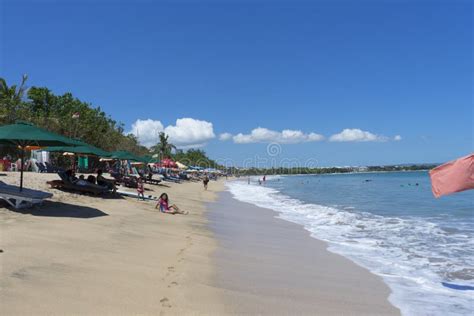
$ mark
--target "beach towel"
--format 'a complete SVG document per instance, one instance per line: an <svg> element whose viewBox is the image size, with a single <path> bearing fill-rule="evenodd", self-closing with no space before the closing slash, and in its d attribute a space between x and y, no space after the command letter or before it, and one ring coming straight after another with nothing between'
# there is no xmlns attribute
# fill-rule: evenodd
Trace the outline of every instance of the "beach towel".
<svg viewBox="0 0 474 316"><path fill-rule="evenodd" d="M430 171L430 175L432 186L432 191L435 197L438 198L442 196L470 189L474 189L474 153L469 155L449 162L435 168Z"/></svg>

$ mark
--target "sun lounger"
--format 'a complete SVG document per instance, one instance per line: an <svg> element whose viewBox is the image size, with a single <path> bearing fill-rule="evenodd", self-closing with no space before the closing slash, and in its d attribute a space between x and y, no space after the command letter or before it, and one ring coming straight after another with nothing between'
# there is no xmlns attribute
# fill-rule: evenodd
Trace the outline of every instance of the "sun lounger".
<svg viewBox="0 0 474 316"><path fill-rule="evenodd" d="M37 166L40 173L45 173L47 172L47 168L41 163L37 162L35 162L36 166Z"/></svg>
<svg viewBox="0 0 474 316"><path fill-rule="evenodd" d="M164 178L162 179L165 181L177 183L181 183L181 180L178 178L170 176L166 174L162 174Z"/></svg>
<svg viewBox="0 0 474 316"><path fill-rule="evenodd" d="M126 177L128 176L123 176L117 173L113 173L112 176L116 181L117 182L124 185L126 187L133 188L137 188L138 186L138 181L136 177L132 176Z"/></svg>
<svg viewBox="0 0 474 316"><path fill-rule="evenodd" d="M154 179L152 178L152 174L147 175L149 176L140 175L141 179L145 182L144 183L156 185L160 184L161 180L162 179Z"/></svg>
<svg viewBox="0 0 474 316"><path fill-rule="evenodd" d="M8 204L17 209L26 207L30 207L36 204L41 204L44 200L53 196L53 194L36 190L22 188L24 190L20 191L19 187L5 184L4 182L0 181L0 198L8 203Z"/></svg>
<svg viewBox="0 0 474 316"><path fill-rule="evenodd" d="M55 173L61 171L56 167L52 165L52 164L48 162L44 162L44 163L46 167L47 172L50 173Z"/></svg>
<svg viewBox="0 0 474 316"><path fill-rule="evenodd" d="M79 192L86 193L90 193L96 195L103 194L109 192L109 188L95 184L89 183L86 185L80 185L70 182L66 176L64 172L59 172L58 174L62 180L55 180L46 182L53 188L69 190Z"/></svg>

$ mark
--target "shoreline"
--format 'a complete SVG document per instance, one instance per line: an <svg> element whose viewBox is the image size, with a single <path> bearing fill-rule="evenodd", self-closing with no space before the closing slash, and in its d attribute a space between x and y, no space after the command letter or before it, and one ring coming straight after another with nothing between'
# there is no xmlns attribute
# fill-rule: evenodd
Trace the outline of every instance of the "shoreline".
<svg viewBox="0 0 474 316"><path fill-rule="evenodd" d="M391 292L388 286L381 278L347 258L329 251L327 243L311 237L309 232L299 225L276 218L275 211L236 200L229 191L221 192L217 201L208 204L210 210L207 214L210 224L219 244L213 256L213 261L216 267L216 286L220 288L227 313L248 314L314 314L399 315L400 311L388 301Z"/></svg>
<svg viewBox="0 0 474 316"><path fill-rule="evenodd" d="M273 210L263 209L233 199L224 187L225 179L210 182L209 191L204 191L201 183L167 183L163 186L146 185L146 195L158 196L162 192L168 192L171 202L190 212L190 215L168 215L157 212L152 201L144 202L129 198L94 197L51 189L46 186L46 181L58 178L56 174L25 173L25 187L51 192L55 196L42 207L16 211L0 207L0 288L0 307L5 315L28 314L40 315L81 313L86 314L192 314L215 315L243 313L260 314L307 313L399 314L397 309L387 302L388 292L386 285L374 275L342 256L328 252L326 243L313 238L298 225L277 219ZM239 245L232 230L249 232L246 238L249 243ZM0 180L16 185L19 181L19 173L9 173ZM234 214L231 225L222 218L216 222L215 215L225 215ZM256 226L249 230L240 224L248 220ZM256 218L247 216L258 213Z"/></svg>

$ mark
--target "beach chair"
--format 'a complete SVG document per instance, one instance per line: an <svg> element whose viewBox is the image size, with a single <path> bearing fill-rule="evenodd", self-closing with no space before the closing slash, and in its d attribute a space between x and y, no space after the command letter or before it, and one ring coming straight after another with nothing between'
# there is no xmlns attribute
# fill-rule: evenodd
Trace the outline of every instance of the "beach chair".
<svg viewBox="0 0 474 316"><path fill-rule="evenodd" d="M170 176L167 174L162 174L164 182L165 181L177 183L181 183L181 180L178 178Z"/></svg>
<svg viewBox="0 0 474 316"><path fill-rule="evenodd" d="M130 188L137 188L138 186L138 181L136 177L132 176L124 176L120 174L116 173L111 173L111 176L115 179L116 183L118 183Z"/></svg>
<svg viewBox="0 0 474 316"><path fill-rule="evenodd" d="M73 191L84 193L90 193L96 195L104 194L109 192L109 188L95 184L89 183L86 185L79 185L71 182L67 177L64 172L59 172L58 174L61 180L48 181L45 183L50 184L51 188L68 190Z"/></svg>
<svg viewBox="0 0 474 316"><path fill-rule="evenodd" d="M53 196L53 194L36 190L22 188L24 190L20 191L19 187L5 184L4 182L0 181L0 199L4 200L11 206L16 209L28 207L38 204L43 204L44 200Z"/></svg>
<svg viewBox="0 0 474 316"><path fill-rule="evenodd" d="M41 163L37 162L35 162L36 167L37 166L40 173L46 173L47 171L46 167Z"/></svg>
<svg viewBox="0 0 474 316"><path fill-rule="evenodd" d="M54 167L51 163L47 162L44 162L44 163L46 167L46 172L51 173L55 173L61 171L58 168Z"/></svg>
<svg viewBox="0 0 474 316"><path fill-rule="evenodd" d="M152 173L150 173L146 176L144 175L140 175L141 179L145 182L144 183L156 185L160 184L161 180L162 179L153 179L153 177Z"/></svg>

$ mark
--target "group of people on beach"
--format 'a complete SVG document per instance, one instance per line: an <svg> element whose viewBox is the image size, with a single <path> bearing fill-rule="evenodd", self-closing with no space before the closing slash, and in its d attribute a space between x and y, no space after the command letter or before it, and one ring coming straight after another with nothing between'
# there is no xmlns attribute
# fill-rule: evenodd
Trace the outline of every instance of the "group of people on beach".
<svg viewBox="0 0 474 316"><path fill-rule="evenodd" d="M169 214L181 214L185 215L189 213L188 211L183 211L175 204L169 204L169 199L167 193L162 193L159 198L158 202L155 207L155 209L160 209L161 212ZM138 199L142 199L145 200L144 191L144 184L143 180L139 177L138 182L137 191ZM208 184L210 180L207 175L203 180L204 189L207 190L208 188Z"/></svg>
<svg viewBox="0 0 474 316"><path fill-rule="evenodd" d="M103 171L99 169L97 172L97 176L89 175L86 180L83 174L77 177L73 169L69 169L64 173L70 182L79 185L84 186L92 184L95 184L106 187L114 193L116 193L117 188L114 181L103 176ZM162 193L159 198L157 203L154 209L159 209L161 212L169 214L188 214L189 212L180 210L180 208L175 204L169 204L169 199L167 193ZM140 177L137 181L137 196L138 200L145 200L145 194L144 180ZM206 175L203 180L204 191L208 189L208 185L210 180L208 176Z"/></svg>
<svg viewBox="0 0 474 316"><path fill-rule="evenodd" d="M103 172L100 168L97 172L97 176L89 175L86 180L83 174L78 177L73 169L67 169L64 173L68 180L72 183L81 186L94 185L96 184L101 186L106 187L111 190L115 195L117 188L113 180L108 179L103 176Z"/></svg>

